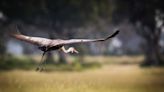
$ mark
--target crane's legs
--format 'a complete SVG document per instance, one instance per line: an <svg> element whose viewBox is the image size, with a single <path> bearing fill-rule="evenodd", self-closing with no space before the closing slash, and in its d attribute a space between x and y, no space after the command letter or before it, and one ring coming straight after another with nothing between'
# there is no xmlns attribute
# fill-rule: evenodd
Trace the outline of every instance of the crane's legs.
<svg viewBox="0 0 164 92"><path fill-rule="evenodd" d="M41 60L39 64L36 69L36 71L42 71L43 69L44 59L43 61L44 56L46 53L46 51L44 51L42 55Z"/></svg>

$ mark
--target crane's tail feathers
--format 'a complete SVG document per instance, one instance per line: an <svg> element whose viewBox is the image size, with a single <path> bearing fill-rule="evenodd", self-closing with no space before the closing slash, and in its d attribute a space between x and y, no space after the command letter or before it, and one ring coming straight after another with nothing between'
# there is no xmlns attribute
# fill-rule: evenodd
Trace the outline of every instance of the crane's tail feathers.
<svg viewBox="0 0 164 92"><path fill-rule="evenodd" d="M16 30L9 33L10 36L15 37L18 35L21 35L21 31L20 33L19 28L17 24L15 30L16 28Z"/></svg>
<svg viewBox="0 0 164 92"><path fill-rule="evenodd" d="M20 30L18 29L20 29L18 25L16 25L16 34L21 34Z"/></svg>
<svg viewBox="0 0 164 92"><path fill-rule="evenodd" d="M113 34L104 39L104 40L108 40L109 38L113 38L114 37L119 33L119 29L117 29Z"/></svg>

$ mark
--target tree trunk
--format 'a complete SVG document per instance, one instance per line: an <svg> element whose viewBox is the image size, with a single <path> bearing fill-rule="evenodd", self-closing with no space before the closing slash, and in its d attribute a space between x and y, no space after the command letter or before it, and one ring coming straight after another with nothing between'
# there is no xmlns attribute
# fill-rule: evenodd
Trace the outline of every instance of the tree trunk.
<svg viewBox="0 0 164 92"><path fill-rule="evenodd" d="M147 48L144 48L145 52L145 60L142 65L145 66L159 66L164 65L164 62L163 61L161 51L160 53L159 39L158 39L160 36L160 34L158 38L158 36L156 38L154 35L154 39L147 39L147 42L145 47Z"/></svg>
<svg viewBox="0 0 164 92"><path fill-rule="evenodd" d="M8 27L9 27L10 22L0 22L0 30L1 28L0 32L0 36L1 34L0 39L0 55L2 55L2 56L6 54L6 43L8 39L5 37L5 33L7 33L5 29Z"/></svg>
<svg viewBox="0 0 164 92"><path fill-rule="evenodd" d="M4 40L2 36L0 39L0 55L4 55L6 50L5 46L5 42L2 40Z"/></svg>
<svg viewBox="0 0 164 92"><path fill-rule="evenodd" d="M153 18L155 17L153 17L150 19L149 20L153 19L152 20L151 24L150 22L149 25L145 26L147 25L140 26L141 29L143 29L139 31L141 36L145 39L146 43L145 41L144 53L145 51L144 55L145 53L145 60L142 65L145 66L159 66L164 65L164 59L162 57L161 48L159 44L159 42L161 38L161 34L162 30L161 29L163 28L155 26L157 25L157 23Z"/></svg>

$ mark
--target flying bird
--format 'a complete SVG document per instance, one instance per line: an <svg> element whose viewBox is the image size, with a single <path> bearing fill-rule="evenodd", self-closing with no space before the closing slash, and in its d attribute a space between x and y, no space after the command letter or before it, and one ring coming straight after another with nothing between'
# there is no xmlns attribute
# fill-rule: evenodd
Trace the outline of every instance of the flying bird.
<svg viewBox="0 0 164 92"><path fill-rule="evenodd" d="M13 37L19 40L24 41L28 43L30 43L39 47L37 48L40 49L42 52L43 50L43 52L42 56L41 61L36 69L37 71L40 70L42 71L43 69L44 68L40 66L45 62L42 60L44 56L46 53L47 52L54 50L61 50L65 53L79 53L74 47L70 47L66 50L64 46L67 45L72 44L85 43L94 42L98 42L105 41L116 36L119 32L118 28L114 33L105 38L97 39L71 39L67 40L59 39L51 39L39 37L33 37L24 35L19 32L9 34ZM17 31L19 31L18 29L17 27Z"/></svg>

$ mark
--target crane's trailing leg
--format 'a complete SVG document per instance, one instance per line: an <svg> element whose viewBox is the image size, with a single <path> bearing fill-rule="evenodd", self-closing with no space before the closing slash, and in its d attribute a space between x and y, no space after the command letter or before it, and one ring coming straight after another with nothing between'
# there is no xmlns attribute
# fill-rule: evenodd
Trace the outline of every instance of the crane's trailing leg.
<svg viewBox="0 0 164 92"><path fill-rule="evenodd" d="M65 53L79 53L74 47L70 47L70 48L66 50L64 46L60 49Z"/></svg>
<svg viewBox="0 0 164 92"><path fill-rule="evenodd" d="M43 70L43 66L42 66L44 62L43 58L44 58L45 53L46 55L46 51L44 51L42 55L41 60L39 64L36 69L36 71L42 71Z"/></svg>

